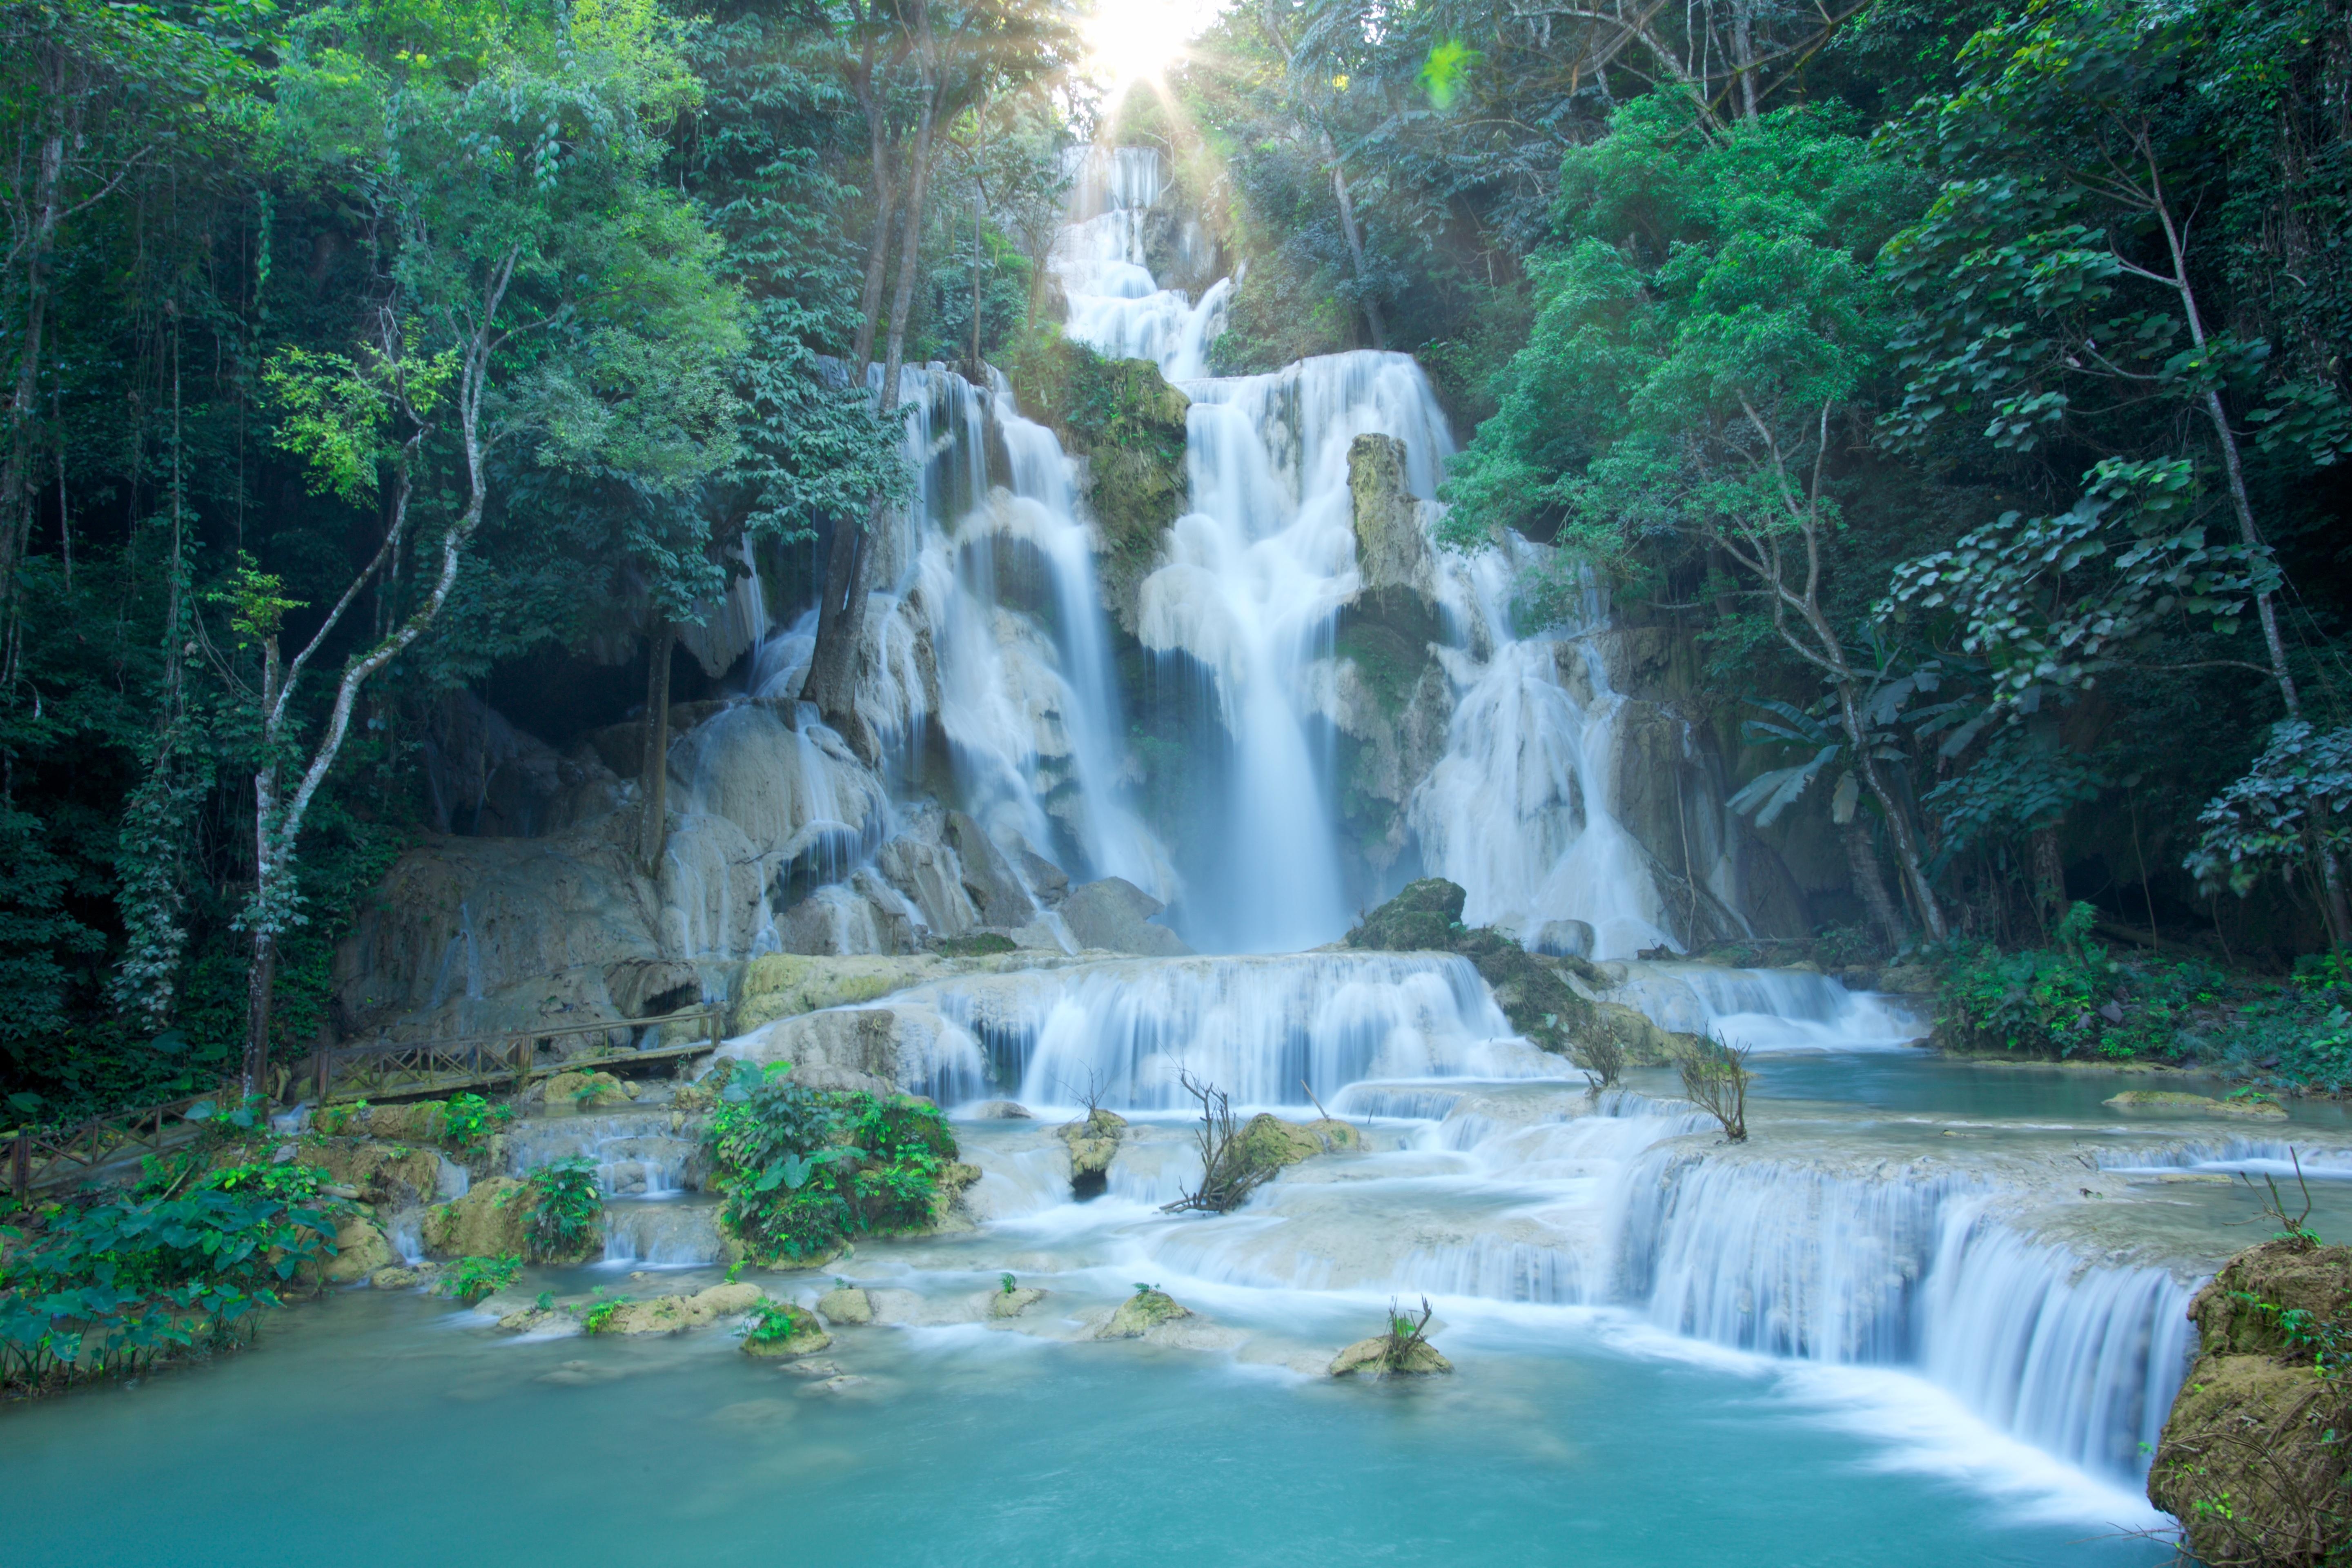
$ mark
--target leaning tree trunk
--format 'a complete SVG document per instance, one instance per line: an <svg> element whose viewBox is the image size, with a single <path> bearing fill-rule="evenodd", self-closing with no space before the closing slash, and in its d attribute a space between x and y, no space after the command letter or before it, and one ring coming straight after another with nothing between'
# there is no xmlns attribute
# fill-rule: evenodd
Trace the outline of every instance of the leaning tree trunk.
<svg viewBox="0 0 2352 1568"><path fill-rule="evenodd" d="M1853 885L1880 936L1890 950L1899 946L1906 928L1900 911L1888 889L1868 823L1858 814L1839 826Z"/></svg>
<svg viewBox="0 0 2352 1568"><path fill-rule="evenodd" d="M656 612L648 643L648 674L640 781L641 813L637 857L647 876L656 876L667 840L667 794L669 691L673 652L677 637L669 619Z"/></svg>

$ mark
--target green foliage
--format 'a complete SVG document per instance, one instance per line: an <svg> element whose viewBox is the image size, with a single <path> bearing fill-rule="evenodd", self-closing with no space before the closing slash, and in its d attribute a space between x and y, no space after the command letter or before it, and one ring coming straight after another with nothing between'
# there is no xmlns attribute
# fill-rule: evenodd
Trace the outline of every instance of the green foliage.
<svg viewBox="0 0 2352 1568"><path fill-rule="evenodd" d="M2310 724L2297 721L2274 725L2270 743L2247 773L2205 807L2199 819L2203 837L2184 865L2209 892L2224 884L2242 898L2266 872L2316 877L2319 860L2329 854L2341 858L2352 847L2352 821L2345 816L2352 806L2352 725L2318 733Z"/></svg>
<svg viewBox="0 0 2352 1568"><path fill-rule="evenodd" d="M805 1311L788 1303L764 1298L752 1309L741 1336L754 1344L780 1344L808 1331L816 1325Z"/></svg>
<svg viewBox="0 0 2352 1568"><path fill-rule="evenodd" d="M967 936L944 938L936 942L935 951L943 956L955 958L993 956L1016 951L1016 944L1008 937L1001 933L984 931Z"/></svg>
<svg viewBox="0 0 2352 1568"><path fill-rule="evenodd" d="M908 1097L807 1089L773 1069L755 1087L730 1080L708 1133L717 1184L727 1194L722 1215L758 1260L800 1260L827 1255L854 1235L919 1231L930 1226L940 1177L958 1152L952 1132L937 1109Z"/></svg>
<svg viewBox="0 0 2352 1568"><path fill-rule="evenodd" d="M583 1333L594 1335L608 1331L614 1320L623 1309L632 1304L632 1299L625 1296L604 1297L600 1287L596 1300L578 1310Z"/></svg>
<svg viewBox="0 0 2352 1568"><path fill-rule="evenodd" d="M2118 959L2091 936L2097 916L2094 906L2077 901L2058 921L2056 947L2004 953L1990 943L1956 945L1943 959L1943 987L1937 1025L1950 1044L1966 1049L1998 1050L2043 1058L2092 1057L2117 1059L2176 1060L2191 1049L2181 1032L2214 1007L2225 981L2212 966L2196 961L2151 958Z"/></svg>
<svg viewBox="0 0 2352 1568"><path fill-rule="evenodd" d="M281 1287L332 1253L333 1219L328 1210L269 1194L252 1173L244 1171L183 1194L103 1199L83 1205L54 1205L37 1212L26 1228L0 1228L0 1389L40 1391L79 1375L130 1373L173 1357L226 1343L251 1331L256 1309L279 1305Z"/></svg>
<svg viewBox="0 0 2352 1568"><path fill-rule="evenodd" d="M509 1106L492 1103L479 1094L460 1091L444 1103L442 1142L455 1152L468 1153L483 1146L490 1135L514 1119L514 1110Z"/></svg>
<svg viewBox="0 0 2352 1568"><path fill-rule="evenodd" d="M510 1286L520 1275L523 1260L516 1254L506 1254L494 1258L470 1257L458 1259L447 1266L434 1288L435 1293L472 1305Z"/></svg>
<svg viewBox="0 0 2352 1568"><path fill-rule="evenodd" d="M542 1259L576 1258L601 1236L604 1209L594 1161L584 1156L570 1156L533 1169L524 1179L530 1196L529 1237L533 1256Z"/></svg>

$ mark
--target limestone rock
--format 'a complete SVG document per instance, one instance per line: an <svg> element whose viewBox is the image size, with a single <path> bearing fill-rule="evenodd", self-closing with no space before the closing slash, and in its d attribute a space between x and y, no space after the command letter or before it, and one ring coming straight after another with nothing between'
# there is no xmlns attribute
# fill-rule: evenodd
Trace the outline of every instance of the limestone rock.
<svg viewBox="0 0 2352 1568"><path fill-rule="evenodd" d="M1082 948L1168 957L1189 955L1192 951L1173 931L1149 922L1165 906L1127 880L1112 876L1071 889L1059 906L1062 918Z"/></svg>
<svg viewBox="0 0 2352 1568"><path fill-rule="evenodd" d="M544 1101L550 1109L590 1110L626 1103L638 1096L638 1088L602 1070L563 1071L548 1079L544 1087Z"/></svg>
<svg viewBox="0 0 2352 1568"><path fill-rule="evenodd" d="M1348 450L1349 476L1359 571L1366 588L1404 588L1426 596L1432 585L1433 560L1407 479L1405 445L1393 437L1370 433L1356 437Z"/></svg>
<svg viewBox="0 0 2352 1568"><path fill-rule="evenodd" d="M1361 1148L1360 1134L1353 1125L1332 1118L1300 1124L1284 1121L1268 1113L1260 1113L1244 1126L1238 1140L1243 1159L1254 1168L1281 1168L1324 1152Z"/></svg>
<svg viewBox="0 0 2352 1568"><path fill-rule="evenodd" d="M2321 1500L2339 1497L2352 1473L2352 1458L2336 1434L2343 1428L2341 1391L2315 1367L2309 1347L2287 1342L2285 1319L2300 1311L2321 1331L2341 1331L2352 1289L2352 1248L2284 1238L2239 1253L2195 1298L2189 1313L2200 1331L2200 1350L2163 1427L2147 1479L2148 1497L2182 1522L2190 1553L2204 1563L2295 1565L2332 1559L2352 1542L2352 1516Z"/></svg>
<svg viewBox="0 0 2352 1568"><path fill-rule="evenodd" d="M427 1253L440 1258L495 1258L510 1254L521 1257L527 1250L530 1195L524 1183L501 1174L474 1184L462 1197L425 1210L421 1230Z"/></svg>
<svg viewBox="0 0 2352 1568"><path fill-rule="evenodd" d="M327 1261L323 1273L327 1282L347 1283L365 1279L394 1265L397 1260L382 1231L373 1222L356 1214L344 1216L334 1232L335 1255Z"/></svg>
<svg viewBox="0 0 2352 1568"><path fill-rule="evenodd" d="M436 1100L396 1105L334 1105L319 1110L312 1118L316 1131L329 1137L351 1137L429 1144L437 1142L446 1131L446 1101Z"/></svg>
<svg viewBox="0 0 2352 1568"><path fill-rule="evenodd" d="M414 1289L421 1283L424 1277L417 1269L399 1266L392 1266L378 1268L369 1276L369 1283L373 1289L388 1290Z"/></svg>
<svg viewBox="0 0 2352 1568"><path fill-rule="evenodd" d="M624 1016L634 1018L650 1017L690 1008L701 999L701 977L693 965L677 961L630 959L608 966L604 973L605 984L614 1003Z"/></svg>
<svg viewBox="0 0 2352 1568"><path fill-rule="evenodd" d="M1066 1124L1055 1131L1069 1149L1073 1194L1082 1199L1098 1195L1108 1188L1108 1172L1126 1132L1128 1123L1114 1111L1097 1108L1082 1121Z"/></svg>
<svg viewBox="0 0 2352 1568"><path fill-rule="evenodd" d="M1034 1117L1028 1109L1015 1101L1005 1100L985 1101L973 1109L972 1113L977 1118L1001 1120L1031 1120Z"/></svg>
<svg viewBox="0 0 2352 1568"><path fill-rule="evenodd" d="M1454 1370L1449 1361L1424 1341L1414 1341L1399 1365L1389 1364L1391 1341L1385 1335L1360 1341L1340 1351L1330 1363L1327 1373L1333 1377L1360 1374L1378 1376L1445 1374Z"/></svg>
<svg viewBox="0 0 2352 1568"><path fill-rule="evenodd" d="M1398 895L1378 908L1347 935L1349 946L1365 949L1406 952L1452 952L1455 936L1462 931L1461 917L1467 892L1457 884L1439 879L1423 879L1408 884Z"/></svg>
<svg viewBox="0 0 2352 1568"><path fill-rule="evenodd" d="M763 1316L765 1321L744 1337L741 1347L745 1353L757 1357L790 1359L814 1353L831 1346L832 1339L814 1316L806 1310L790 1303L772 1303ZM769 1324L774 1323L779 1316L783 1320L782 1333L770 1336L760 1331Z"/></svg>
<svg viewBox="0 0 2352 1568"><path fill-rule="evenodd" d="M862 1288L843 1286L826 1292L816 1301L816 1310L826 1321L837 1325L860 1326L871 1325L877 1319L875 1305L869 1293Z"/></svg>
<svg viewBox="0 0 2352 1568"><path fill-rule="evenodd" d="M1936 992L1939 986L1933 970L1925 964L1906 963L1891 966L1882 971L1878 977L1877 989L1884 992L1906 994L1925 994Z"/></svg>
<svg viewBox="0 0 2352 1568"><path fill-rule="evenodd" d="M2104 1104L2120 1110L2171 1110L2241 1119L2283 1121L2288 1117L2284 1107L2266 1099L2225 1100L2187 1092L2149 1090L2126 1090L2107 1099Z"/></svg>
<svg viewBox="0 0 2352 1568"><path fill-rule="evenodd" d="M607 1319L600 1332L630 1335L674 1333L709 1326L724 1318L738 1317L761 1305L767 1298L758 1286L748 1282L716 1285L691 1296L667 1295L624 1304Z"/></svg>
<svg viewBox="0 0 2352 1568"><path fill-rule="evenodd" d="M429 1149L357 1139L337 1139L303 1146L299 1156L302 1163L325 1172L331 1184L352 1190L363 1202L381 1207L402 1208L429 1201L438 1194L441 1160Z"/></svg>
<svg viewBox="0 0 2352 1568"><path fill-rule="evenodd" d="M1160 1290L1154 1289L1142 1290L1122 1301L1106 1324L1095 1334L1097 1339L1139 1338L1163 1324L1192 1317L1193 1313Z"/></svg>
<svg viewBox="0 0 2352 1568"><path fill-rule="evenodd" d="M873 1001L951 971L930 955L877 955L823 956L781 953L755 957L745 968L730 1031L745 1034L776 1020L839 1006Z"/></svg>
<svg viewBox="0 0 2352 1568"><path fill-rule="evenodd" d="M963 886L986 926L1009 929L1026 925L1036 918L1037 910L1003 855L972 817L961 812L950 812L946 818L945 837L961 862Z"/></svg>
<svg viewBox="0 0 2352 1568"><path fill-rule="evenodd" d="M1008 1291L1000 1289L990 1294L988 1304L988 1316L995 1320L1013 1319L1023 1315L1028 1309L1045 1299L1048 1293L1042 1289L1023 1287Z"/></svg>

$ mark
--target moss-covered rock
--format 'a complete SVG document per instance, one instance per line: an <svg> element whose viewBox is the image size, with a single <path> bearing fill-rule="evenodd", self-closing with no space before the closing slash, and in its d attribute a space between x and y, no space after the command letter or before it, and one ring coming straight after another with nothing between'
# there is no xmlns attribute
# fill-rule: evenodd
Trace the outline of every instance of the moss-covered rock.
<svg viewBox="0 0 2352 1568"><path fill-rule="evenodd" d="M870 1294L863 1288L841 1286L820 1296L815 1305L817 1312L829 1321L837 1325L866 1326L873 1323L877 1314Z"/></svg>
<svg viewBox="0 0 2352 1568"><path fill-rule="evenodd" d="M1240 1157L1253 1168L1278 1169L1326 1152L1361 1148L1360 1133L1350 1124L1332 1118L1302 1123L1285 1122L1269 1113L1260 1113L1246 1123L1237 1140Z"/></svg>
<svg viewBox="0 0 2352 1568"><path fill-rule="evenodd" d="M331 1184L352 1189L368 1205L398 1208L424 1203L438 1195L440 1162L434 1151L401 1143L340 1138L302 1145L299 1157L303 1163L323 1171Z"/></svg>
<svg viewBox="0 0 2352 1568"><path fill-rule="evenodd" d="M1412 1341L1401 1355L1393 1352L1391 1340L1386 1335L1357 1342L1339 1352L1328 1365L1327 1373L1334 1378L1353 1375L1431 1375L1450 1373L1454 1370L1448 1360L1424 1341Z"/></svg>
<svg viewBox="0 0 2352 1568"><path fill-rule="evenodd" d="M2149 1499L2181 1521L2191 1552L2201 1561L2285 1568L2336 1560L2352 1542L2352 1514L2341 1501L2352 1479L2352 1457L2339 1436L2352 1423L2345 1380L2352 1334L2352 1248L2291 1238L2268 1242L2234 1257L2197 1296L2189 1312L2200 1331L2200 1352L2165 1423L2148 1478Z"/></svg>
<svg viewBox="0 0 2352 1568"><path fill-rule="evenodd" d="M757 1357L789 1359L814 1353L829 1347L833 1340L811 1312L792 1303L770 1302L761 1308L761 1316L741 1342L743 1352Z"/></svg>
<svg viewBox="0 0 2352 1568"><path fill-rule="evenodd" d="M1047 1296L1048 1292L1039 1288L1018 1287L1011 1290L998 1290L991 1293L988 1305L988 1316L996 1320L1017 1318Z"/></svg>
<svg viewBox="0 0 2352 1568"><path fill-rule="evenodd" d="M608 1072L593 1069L561 1072L547 1080L544 1090L546 1105L551 1109L591 1110L627 1103L636 1098L637 1089Z"/></svg>
<svg viewBox="0 0 2352 1568"><path fill-rule="evenodd" d="M335 1255L326 1262L322 1275L329 1283L348 1283L366 1279L398 1262L381 1229L369 1218L355 1214L343 1216L334 1234Z"/></svg>
<svg viewBox="0 0 2352 1568"><path fill-rule="evenodd" d="M1139 588L1158 553L1160 538L1181 512L1187 491L1185 464L1188 399L1148 360L1108 360L1083 345L1049 331L1022 343L1011 357L1009 377L1022 410L1055 430L1066 453L1086 459L1087 501L1101 535L1099 563L1107 605L1130 634L1136 629Z"/></svg>
<svg viewBox="0 0 2352 1568"><path fill-rule="evenodd" d="M495 1258L509 1255L521 1256L529 1250L529 1222L532 1196L525 1184L509 1176L494 1176L474 1184L465 1194L450 1202L426 1208L422 1222L422 1236L428 1254L442 1258Z"/></svg>
<svg viewBox="0 0 2352 1568"><path fill-rule="evenodd" d="M1141 1290L1123 1301L1096 1335L1097 1339L1139 1338L1165 1323L1190 1318L1194 1314L1155 1288Z"/></svg>
<svg viewBox="0 0 2352 1568"><path fill-rule="evenodd" d="M2201 1114L2252 1120L2284 1120L2288 1115L2284 1106L2266 1099L2226 1100L2187 1092L2150 1090L2127 1090L2108 1098L2103 1103L2116 1110L2162 1110L2191 1111Z"/></svg>
<svg viewBox="0 0 2352 1568"><path fill-rule="evenodd" d="M1056 1133L1068 1146L1073 1194L1082 1199L1099 1195L1107 1187L1108 1171L1128 1129L1126 1120L1109 1110L1097 1109L1083 1120L1058 1127Z"/></svg>
<svg viewBox="0 0 2352 1568"><path fill-rule="evenodd" d="M329 1137L363 1138L411 1143L436 1143L445 1136L447 1125L447 1102L433 1100L390 1106L370 1105L364 1103L330 1106L317 1111L312 1121L316 1131Z"/></svg>
<svg viewBox="0 0 2352 1568"><path fill-rule="evenodd" d="M1423 879L1408 884L1397 895L1373 910L1346 936L1349 946L1362 949L1403 952L1452 952L1457 937L1467 933L1460 921L1467 892L1457 884L1440 879Z"/></svg>
<svg viewBox="0 0 2352 1568"><path fill-rule="evenodd" d="M828 1008L872 1001L949 972L930 955L814 956L775 952L753 959L746 966L730 1026L731 1034L743 1034L778 1019Z"/></svg>

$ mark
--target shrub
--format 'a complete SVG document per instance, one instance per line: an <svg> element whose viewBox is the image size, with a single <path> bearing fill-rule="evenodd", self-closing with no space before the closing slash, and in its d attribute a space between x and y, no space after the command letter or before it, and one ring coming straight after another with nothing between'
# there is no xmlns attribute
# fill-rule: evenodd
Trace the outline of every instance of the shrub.
<svg viewBox="0 0 2352 1568"><path fill-rule="evenodd" d="M533 1169L524 1179L532 1204L527 1227L531 1256L541 1260L576 1257L602 1234L603 1204L593 1160L575 1154Z"/></svg>
<svg viewBox="0 0 2352 1568"><path fill-rule="evenodd" d="M495 1105L478 1094L461 1093L450 1098L444 1109L443 1142L455 1152L469 1152L480 1146L491 1133L513 1119L513 1110L508 1106Z"/></svg>
<svg viewBox="0 0 2352 1568"><path fill-rule="evenodd" d="M631 1297L600 1297L581 1310L580 1318L583 1332L592 1335L600 1334L610 1330L613 1321L624 1308L631 1304Z"/></svg>
<svg viewBox="0 0 2352 1568"><path fill-rule="evenodd" d="M435 1287L435 1292L470 1306L510 1286L520 1275L523 1265L520 1257L510 1253L493 1258L474 1257L463 1258L449 1266Z"/></svg>
<svg viewBox="0 0 2352 1568"><path fill-rule="evenodd" d="M257 1177L185 1193L48 1207L30 1227L0 1227L0 1386L41 1392L82 1373L131 1373L175 1356L236 1342L255 1326L255 1309L280 1305L278 1289L309 1264L332 1254L333 1209L287 1201L262 1191Z"/></svg>
<svg viewBox="0 0 2352 1568"><path fill-rule="evenodd" d="M854 1234L907 1232L929 1228L942 1173L959 1152L952 1132L937 1109L904 1095L881 1098L859 1092L813 1090L792 1083L780 1064L754 1086L731 1079L707 1135L718 1184L727 1194L721 1215L759 1258L796 1260L828 1254Z"/></svg>
<svg viewBox="0 0 2352 1568"><path fill-rule="evenodd" d="M1729 1142L1743 1142L1748 1135L1744 1117L1747 1088L1753 1076L1747 1066L1748 1051L1711 1036L1696 1040L1676 1060L1685 1096L1719 1122Z"/></svg>

